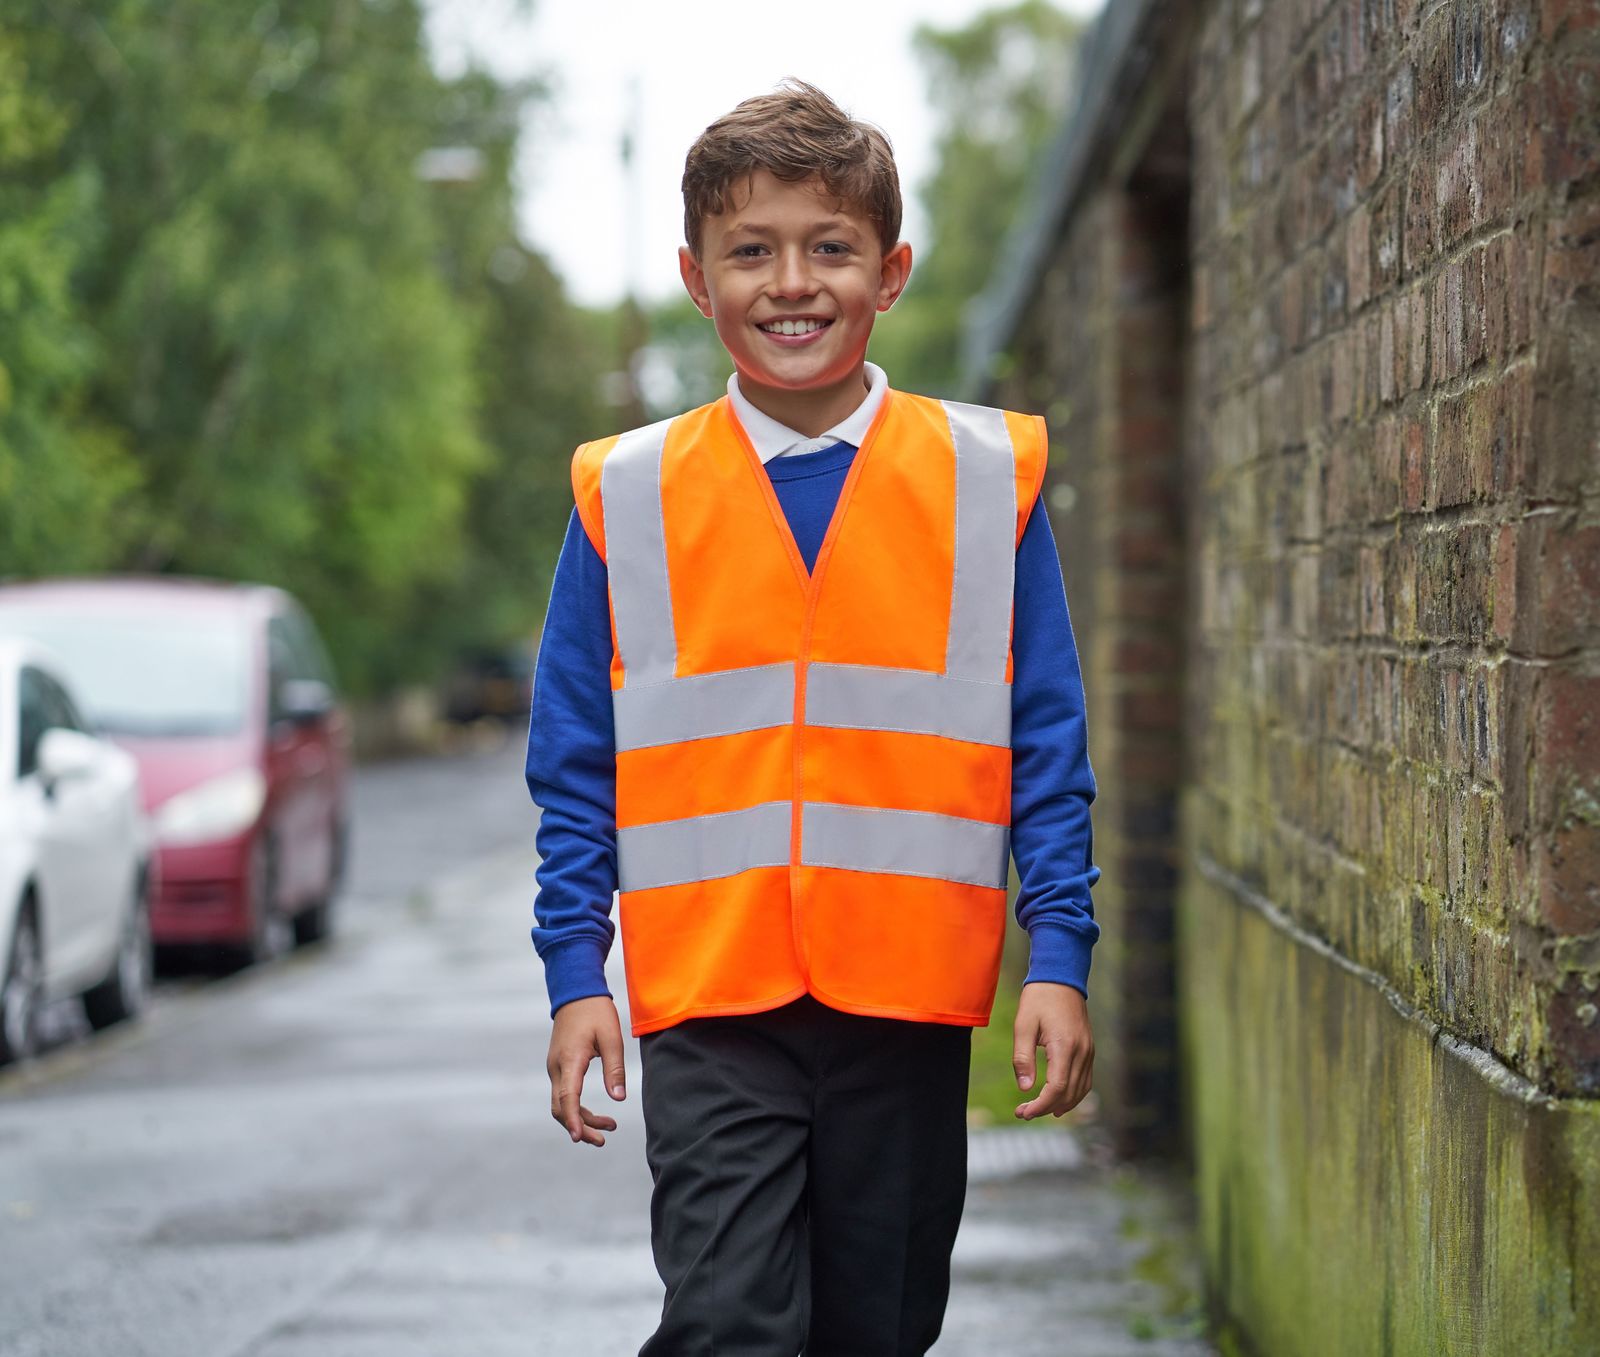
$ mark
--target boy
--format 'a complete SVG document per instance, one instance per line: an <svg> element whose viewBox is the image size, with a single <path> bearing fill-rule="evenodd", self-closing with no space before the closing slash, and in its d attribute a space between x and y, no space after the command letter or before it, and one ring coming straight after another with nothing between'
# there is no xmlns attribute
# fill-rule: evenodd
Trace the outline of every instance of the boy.
<svg viewBox="0 0 1600 1357"><path fill-rule="evenodd" d="M542 811L534 941L545 967L554 1020L548 1060L553 1114L575 1141L601 1146L617 1122L580 1102L588 1063L598 1055L610 1097L626 1096L621 1024L603 973L618 888L632 1032L640 1038L653 1251L666 1291L660 1325L640 1356L923 1354L939 1335L964 1197L970 1032L990 1018L1006 921L1007 852L1016 855L1032 958L1013 1034L1018 1085L1033 1087L1037 1046L1045 1047L1047 1082L1016 1116L1063 1115L1090 1090L1093 1045L1085 1001L1093 922L1089 769L1079 668L1056 550L1038 494L1046 456L1042 420L896 392L865 355L875 315L893 305L910 276L897 175L887 140L807 84L791 82L712 123L687 155L682 280L735 363L726 397L672 420L582 446L572 461L576 505L557 570L536 674L526 780Z"/></svg>

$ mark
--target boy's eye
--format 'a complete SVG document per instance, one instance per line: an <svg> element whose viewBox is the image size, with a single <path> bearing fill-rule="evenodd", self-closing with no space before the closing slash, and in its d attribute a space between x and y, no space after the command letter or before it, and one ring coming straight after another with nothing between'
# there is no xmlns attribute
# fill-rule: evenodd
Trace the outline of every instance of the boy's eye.
<svg viewBox="0 0 1600 1357"><path fill-rule="evenodd" d="M821 245L818 248L826 252L836 254L843 254L848 253L848 247L840 242L826 242Z"/></svg>
<svg viewBox="0 0 1600 1357"><path fill-rule="evenodd" d="M760 251L763 247L755 244L750 244L737 247L733 252L736 257L754 257L755 253Z"/></svg>

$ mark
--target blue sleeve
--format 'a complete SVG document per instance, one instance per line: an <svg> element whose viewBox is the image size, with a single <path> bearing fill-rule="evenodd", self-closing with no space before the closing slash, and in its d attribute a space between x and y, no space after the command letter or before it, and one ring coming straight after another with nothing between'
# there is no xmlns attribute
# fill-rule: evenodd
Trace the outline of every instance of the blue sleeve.
<svg viewBox="0 0 1600 1357"><path fill-rule="evenodd" d="M1085 704L1079 662L1056 545L1042 499L1036 500L1017 552L1013 649L1013 765L1011 845L1021 882L1015 914L1030 936L1031 963L1024 983L1042 980L1073 985L1086 995L1092 948L1101 931L1093 916L1091 889L1102 873L1092 862L1091 806L1097 787L1088 759Z"/></svg>
<svg viewBox="0 0 1600 1357"><path fill-rule="evenodd" d="M610 692L611 632L606 567L573 510L558 562L536 663L526 763L526 782L541 814L535 842L540 858L532 940L543 963L552 1014L567 1001L595 995L611 995L603 969L616 931L610 914L617 883L614 726Z"/></svg>

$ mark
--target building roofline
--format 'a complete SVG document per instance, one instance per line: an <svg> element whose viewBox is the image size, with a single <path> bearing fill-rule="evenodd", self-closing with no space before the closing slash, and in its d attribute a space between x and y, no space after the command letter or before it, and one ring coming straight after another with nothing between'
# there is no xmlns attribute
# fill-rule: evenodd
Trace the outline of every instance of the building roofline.
<svg viewBox="0 0 1600 1357"><path fill-rule="evenodd" d="M1153 62L1155 45L1148 36L1163 11L1173 8L1173 0L1105 0L1082 42L1076 68L1080 73L1076 98L1032 176L1032 190L1008 232L989 283L967 308L962 329L961 388L966 400L982 400L994 379L994 360L1009 345L1035 293L1036 282L1106 144L1124 129L1123 117Z"/></svg>

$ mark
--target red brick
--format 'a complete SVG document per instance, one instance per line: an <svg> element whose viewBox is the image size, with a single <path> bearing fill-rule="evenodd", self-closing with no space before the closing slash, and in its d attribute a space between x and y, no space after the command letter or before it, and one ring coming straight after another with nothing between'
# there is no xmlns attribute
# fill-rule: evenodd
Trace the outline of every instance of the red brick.
<svg viewBox="0 0 1600 1357"><path fill-rule="evenodd" d="M1486 314L1485 249L1481 246L1472 250L1460 263L1463 281L1464 344L1463 351L1463 367L1470 370L1484 357L1486 345Z"/></svg>
<svg viewBox="0 0 1600 1357"><path fill-rule="evenodd" d="M1150 635L1138 636L1122 635L1117 638L1114 654L1113 665L1117 673L1128 675L1164 674L1175 676L1179 673L1181 642L1175 635Z"/></svg>
<svg viewBox="0 0 1600 1357"><path fill-rule="evenodd" d="M1594 798L1600 778L1600 676L1587 674L1573 668L1551 667L1541 678L1534 755L1539 787L1535 807L1540 825L1558 829L1575 814L1574 788L1580 784L1588 788L1587 795Z"/></svg>
<svg viewBox="0 0 1600 1357"><path fill-rule="evenodd" d="M1124 690L1117 695L1116 709L1119 728L1138 731L1177 730L1181 724L1181 696L1175 689L1164 688L1152 690Z"/></svg>
<svg viewBox="0 0 1600 1357"><path fill-rule="evenodd" d="M1385 520L1393 516L1402 505L1403 442L1401 421L1395 416L1380 419L1373 425L1372 436L1371 476L1372 482L1371 515L1374 520Z"/></svg>
<svg viewBox="0 0 1600 1357"><path fill-rule="evenodd" d="M1415 49L1418 57L1416 96L1416 116L1419 127L1424 128L1438 125L1445 121L1451 111L1454 88L1453 70L1454 62L1452 19L1450 9L1447 5L1428 14L1421 24Z"/></svg>
<svg viewBox="0 0 1600 1357"><path fill-rule="evenodd" d="M1429 313L1428 324L1430 361L1428 379L1434 386L1446 383L1451 377L1449 333L1450 325L1446 280L1443 273L1436 273L1426 285L1429 297Z"/></svg>
<svg viewBox="0 0 1600 1357"><path fill-rule="evenodd" d="M1431 342L1429 320L1430 314L1428 289L1425 285L1414 288L1410 294L1410 315L1408 329L1410 337L1407 390L1412 391L1421 389L1427 381L1428 362Z"/></svg>
<svg viewBox="0 0 1600 1357"><path fill-rule="evenodd" d="M1394 400L1396 393L1395 373L1397 349L1395 325L1397 308L1391 304L1382 305L1379 322L1379 334L1377 354L1377 372L1378 380L1377 401L1385 406Z"/></svg>
<svg viewBox="0 0 1600 1357"><path fill-rule="evenodd" d="M1548 43L1567 34L1600 28L1600 0L1541 0L1542 36Z"/></svg>
<svg viewBox="0 0 1600 1357"><path fill-rule="evenodd" d="M1358 312L1370 296L1370 218L1366 207L1356 207L1344 225L1346 272L1348 286L1347 301L1350 312Z"/></svg>
<svg viewBox="0 0 1600 1357"><path fill-rule="evenodd" d="M1462 262L1458 259L1450 262L1444 270L1446 369L1449 379L1453 380L1464 371L1464 287Z"/></svg>
<svg viewBox="0 0 1600 1357"><path fill-rule="evenodd" d="M1517 614L1518 540L1519 526L1513 522L1501 526L1497 534L1494 558L1494 585L1491 626L1491 637L1503 645L1511 644L1515 629Z"/></svg>
<svg viewBox="0 0 1600 1357"><path fill-rule="evenodd" d="M1428 497L1427 430L1424 424L1413 418L1406 423L1404 434L1404 507L1410 513L1422 508Z"/></svg>
<svg viewBox="0 0 1600 1357"><path fill-rule="evenodd" d="M1600 169L1600 55L1587 50L1564 59L1551 59L1535 101L1541 133L1540 162L1543 185L1553 187L1587 177Z"/></svg>
<svg viewBox="0 0 1600 1357"><path fill-rule="evenodd" d="M1551 521L1546 534L1540 572L1538 652L1545 655L1563 655L1579 649L1600 647L1600 525L1572 529ZM1591 754L1594 766L1600 770L1600 749Z"/></svg>
<svg viewBox="0 0 1600 1357"><path fill-rule="evenodd" d="M1552 995L1546 1014L1546 1025L1550 1035L1554 1065L1551 1081L1556 1092L1590 1098L1600 1094L1600 993L1591 992L1574 980L1563 990Z"/></svg>
<svg viewBox="0 0 1600 1357"><path fill-rule="evenodd" d="M1416 118L1415 107L1416 69L1410 61L1402 61L1389 77L1384 90L1384 138L1387 163L1391 166L1398 165L1411 150L1415 137Z"/></svg>
<svg viewBox="0 0 1600 1357"><path fill-rule="evenodd" d="M1600 275L1600 197L1590 196L1566 204L1564 210L1552 216L1547 229L1544 262L1545 303L1551 309L1579 300L1583 293L1593 290Z"/></svg>
<svg viewBox="0 0 1600 1357"><path fill-rule="evenodd" d="M1600 928L1600 825L1570 821L1539 840L1536 850L1539 878L1541 919L1554 931L1566 935L1582 934Z"/></svg>
<svg viewBox="0 0 1600 1357"><path fill-rule="evenodd" d="M1519 149L1517 139L1520 122L1518 105L1527 97L1524 88L1518 87L1503 101L1490 107L1477 122L1476 162L1472 170L1477 187L1477 192L1471 224L1473 229L1505 220L1518 196Z"/></svg>
<svg viewBox="0 0 1600 1357"><path fill-rule="evenodd" d="M1472 229L1474 215L1474 200L1477 188L1475 177L1478 133L1476 120L1468 118L1443 136L1429 166L1434 180L1435 206L1437 226L1436 239L1443 250L1448 251Z"/></svg>
<svg viewBox="0 0 1600 1357"><path fill-rule="evenodd" d="M1424 273L1435 253L1436 181L1431 165L1418 162L1410 167L1406 179L1402 268L1405 278L1412 278Z"/></svg>

